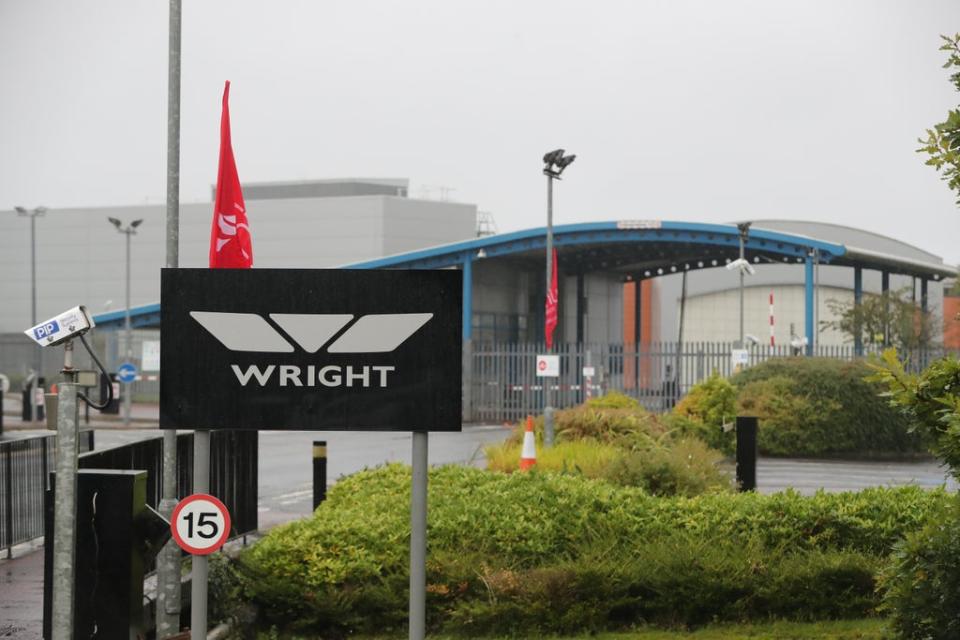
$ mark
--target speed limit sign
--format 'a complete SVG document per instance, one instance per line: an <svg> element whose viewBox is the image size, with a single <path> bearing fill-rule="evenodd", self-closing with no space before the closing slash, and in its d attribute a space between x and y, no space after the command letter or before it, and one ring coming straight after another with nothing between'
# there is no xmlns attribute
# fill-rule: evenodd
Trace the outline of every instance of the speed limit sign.
<svg viewBox="0 0 960 640"><path fill-rule="evenodd" d="M180 501L174 509L171 519L171 527L173 538L182 549L193 555L205 555L213 553L225 543L229 536L231 528L230 516L225 505L216 497L206 494L193 494Z"/></svg>

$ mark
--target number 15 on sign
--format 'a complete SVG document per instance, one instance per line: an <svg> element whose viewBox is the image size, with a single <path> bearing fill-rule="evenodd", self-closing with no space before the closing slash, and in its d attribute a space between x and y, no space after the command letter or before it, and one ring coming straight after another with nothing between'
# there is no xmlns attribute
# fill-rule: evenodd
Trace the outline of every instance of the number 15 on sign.
<svg viewBox="0 0 960 640"><path fill-rule="evenodd" d="M225 505L216 497L206 494L195 494L185 498L179 502L172 513L171 526L173 538L182 549L193 555L208 555L219 549L228 539L231 528L230 515Z"/></svg>

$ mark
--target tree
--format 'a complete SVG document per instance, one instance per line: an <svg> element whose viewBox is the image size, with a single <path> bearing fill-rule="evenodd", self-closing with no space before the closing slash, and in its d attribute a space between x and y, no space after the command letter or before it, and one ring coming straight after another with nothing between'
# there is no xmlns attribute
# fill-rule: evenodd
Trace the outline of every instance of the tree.
<svg viewBox="0 0 960 640"><path fill-rule="evenodd" d="M957 202L960 206L960 107L948 111L946 120L935 125L933 129L927 129L927 139L920 138L921 148L916 151L929 155L926 163L942 173L942 179L947 182L950 189L958 194ZM951 82L960 92L960 32L952 37L942 36L944 43L939 49L948 52L948 58L943 68L954 70L950 77Z"/></svg>
<svg viewBox="0 0 960 640"><path fill-rule="evenodd" d="M834 329L846 335L851 342L855 342L858 334L863 345L894 346L903 351L907 351L929 347L936 334L936 316L931 312L922 310L919 304L907 297L908 288L897 291L887 291L881 294L866 294L858 306L852 301L830 299L825 303L836 319L821 322L821 330Z"/></svg>

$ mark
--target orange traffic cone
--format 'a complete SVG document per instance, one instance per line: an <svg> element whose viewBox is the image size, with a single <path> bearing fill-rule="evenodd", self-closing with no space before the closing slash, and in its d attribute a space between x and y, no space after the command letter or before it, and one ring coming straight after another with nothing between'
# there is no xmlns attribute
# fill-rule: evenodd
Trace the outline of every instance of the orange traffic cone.
<svg viewBox="0 0 960 640"><path fill-rule="evenodd" d="M534 430L532 417L528 415L520 461L520 470L524 471L533 467L536 463L536 451Z"/></svg>

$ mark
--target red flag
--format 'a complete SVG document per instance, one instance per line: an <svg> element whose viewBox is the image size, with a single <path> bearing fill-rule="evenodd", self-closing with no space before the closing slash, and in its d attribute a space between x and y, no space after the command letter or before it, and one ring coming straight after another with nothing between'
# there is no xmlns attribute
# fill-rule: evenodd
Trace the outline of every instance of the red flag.
<svg viewBox="0 0 960 640"><path fill-rule="evenodd" d="M253 261L252 244L241 187L232 150L228 101L230 82L226 81L223 96L221 124L221 141L217 182L209 255L209 268L251 268Z"/></svg>
<svg viewBox="0 0 960 640"><path fill-rule="evenodd" d="M558 265L556 249L553 249L552 256L551 283L546 297L545 314L545 336L546 346L548 350L552 348L553 340L553 333L558 323L558 280L557 269Z"/></svg>

